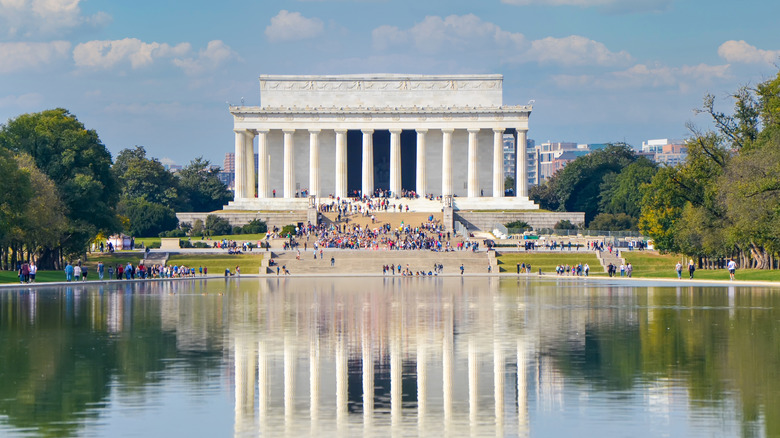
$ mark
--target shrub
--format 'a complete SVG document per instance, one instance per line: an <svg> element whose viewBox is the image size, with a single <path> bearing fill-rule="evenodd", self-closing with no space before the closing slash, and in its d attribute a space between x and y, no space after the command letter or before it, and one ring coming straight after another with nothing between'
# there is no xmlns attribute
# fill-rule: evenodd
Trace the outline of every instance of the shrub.
<svg viewBox="0 0 780 438"><path fill-rule="evenodd" d="M601 213L594 218L590 223L588 227L591 230L612 231L637 230L637 219L630 216L624 213L613 214L607 213Z"/></svg>
<svg viewBox="0 0 780 438"><path fill-rule="evenodd" d="M207 216L205 223L205 229L212 235L229 235L232 231L232 227L228 221L228 220L222 217L213 214Z"/></svg>
<svg viewBox="0 0 780 438"><path fill-rule="evenodd" d="M527 222L520 220L518 220L513 222L507 223L506 222L505 227L509 229L509 228L518 229L516 228L524 229L528 229L532 228Z"/></svg>
<svg viewBox="0 0 780 438"><path fill-rule="evenodd" d="M162 232L159 235L159 237L165 237L169 238L178 237L186 237L187 235L185 231L181 229L176 229L174 230Z"/></svg>
<svg viewBox="0 0 780 438"><path fill-rule="evenodd" d="M295 236L295 231L296 225L290 224L291 225L286 225L282 228L281 232L281 236L284 237L288 237L286 236L291 235Z"/></svg>
<svg viewBox="0 0 780 438"><path fill-rule="evenodd" d="M159 241L154 241L156 242L150 242L145 246L151 249L159 249L161 246L161 242Z"/></svg>
<svg viewBox="0 0 780 438"><path fill-rule="evenodd" d="M561 230L574 230L578 229L578 227L568 220L561 220L555 224L554 229Z"/></svg>
<svg viewBox="0 0 780 438"><path fill-rule="evenodd" d="M201 248L206 249L210 248L210 246L207 242L201 241L197 241L191 245L195 248Z"/></svg>
<svg viewBox="0 0 780 438"><path fill-rule="evenodd" d="M256 234L263 233L267 232L267 224L259 219L254 219L242 227L242 232L245 234Z"/></svg>

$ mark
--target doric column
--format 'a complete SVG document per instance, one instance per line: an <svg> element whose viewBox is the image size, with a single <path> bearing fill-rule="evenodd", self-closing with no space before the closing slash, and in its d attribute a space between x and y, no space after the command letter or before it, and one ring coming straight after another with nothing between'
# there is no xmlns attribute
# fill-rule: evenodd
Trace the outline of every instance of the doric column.
<svg viewBox="0 0 780 438"><path fill-rule="evenodd" d="M245 190L244 185L246 180L245 177L245 153L246 149L244 145L245 139L244 130L234 129L235 137L234 171L234 199L237 200L245 198Z"/></svg>
<svg viewBox="0 0 780 438"><path fill-rule="evenodd" d="M527 136L527 130L517 129L516 163L516 196L521 197L528 197L527 186L527 152L526 148Z"/></svg>
<svg viewBox="0 0 780 438"><path fill-rule="evenodd" d="M336 129L336 158L335 181L335 195L343 199L347 197L347 144L346 139L347 129Z"/></svg>
<svg viewBox="0 0 780 438"><path fill-rule="evenodd" d="M255 198L255 188L257 187L255 176L254 143L255 131L251 130L247 130L245 133L245 140L244 144L245 148L245 157L246 162L245 181L244 185L247 198Z"/></svg>
<svg viewBox="0 0 780 438"><path fill-rule="evenodd" d="M477 165L478 161L477 151L478 147L478 137L479 129L469 128L468 130L468 197L479 197L480 193L479 188L479 182Z"/></svg>
<svg viewBox="0 0 780 438"><path fill-rule="evenodd" d="M284 174L283 189L284 198L293 198L295 192L294 181L295 183L294 160L294 140L293 135L295 131L294 129L283 129L284 137L284 165L283 170Z"/></svg>
<svg viewBox="0 0 780 438"><path fill-rule="evenodd" d="M426 160L426 153L425 149L426 145L426 135L428 131L427 129L416 129L417 137L417 156L416 179L416 191L419 196L424 197L427 191Z"/></svg>
<svg viewBox="0 0 780 438"><path fill-rule="evenodd" d="M452 135L455 129L442 129L443 137L442 169L442 196L450 196L454 194L453 190L452 169Z"/></svg>
<svg viewBox="0 0 780 438"><path fill-rule="evenodd" d="M499 128L497 129L493 129L494 136L493 149L493 197L504 197L504 185L503 162L503 137L504 129Z"/></svg>
<svg viewBox="0 0 780 438"><path fill-rule="evenodd" d="M320 198L320 188L319 167L320 163L319 158L319 136L320 130L309 129L310 148L309 167L309 194Z"/></svg>
<svg viewBox="0 0 780 438"><path fill-rule="evenodd" d="M269 170L267 137L269 129L257 130L258 140L258 175L257 188L258 198L268 198L270 193L269 186Z"/></svg>
<svg viewBox="0 0 780 438"><path fill-rule="evenodd" d="M374 177L373 154L373 129L362 129L362 147L363 151L362 156L362 194L369 197L373 194L374 188Z"/></svg>
<svg viewBox="0 0 780 438"><path fill-rule="evenodd" d="M401 129L391 129L390 132L391 136L390 141L390 190L392 194L400 196L402 191L401 170L401 160L400 139Z"/></svg>

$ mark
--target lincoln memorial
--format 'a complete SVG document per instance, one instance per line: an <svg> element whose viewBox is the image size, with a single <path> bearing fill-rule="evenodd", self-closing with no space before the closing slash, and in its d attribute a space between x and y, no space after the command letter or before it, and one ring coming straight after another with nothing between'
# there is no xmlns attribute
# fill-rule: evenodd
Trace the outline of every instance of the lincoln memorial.
<svg viewBox="0 0 780 438"><path fill-rule="evenodd" d="M235 197L225 210L304 210L327 199L372 195L380 191L395 196L417 194L420 198L402 201L416 211L441 211L443 202L450 202L456 210L496 209L526 210L539 208L527 198L526 153L525 148L531 105L508 106L503 104L502 75L379 75L298 76L261 75L260 80L260 106L230 106L235 131ZM515 196L504 196L503 135L515 134L518 146Z"/></svg>

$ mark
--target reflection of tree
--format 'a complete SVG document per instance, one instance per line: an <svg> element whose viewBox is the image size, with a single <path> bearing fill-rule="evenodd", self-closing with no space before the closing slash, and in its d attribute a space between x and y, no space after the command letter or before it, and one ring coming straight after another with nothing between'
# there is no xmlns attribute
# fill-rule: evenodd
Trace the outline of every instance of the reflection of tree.
<svg viewBox="0 0 780 438"><path fill-rule="evenodd" d="M693 288L678 292L654 294L636 310L639 323L628 321L612 321L587 324L584 344L564 342L550 350L559 369L566 375L583 378L597 390L628 390L644 384L669 379L685 381L691 404L695 408L709 409L733 397L741 404L744 435L763 435L754 428L763 419L766 436L780 436L780 315L777 309L780 299L773 293L764 294L751 290L737 295L732 305L724 288Z"/></svg>
<svg viewBox="0 0 780 438"><path fill-rule="evenodd" d="M73 436L85 418L98 416L96 408L107 400L114 381L120 391L137 391L160 379L167 359L178 357L176 333L162 331L160 300L122 300L122 294L100 294L69 290L52 293L38 293L33 301L29 292L9 292L0 297L0 413L12 427L34 430L41 436ZM112 298L123 302L121 327L118 333L109 333L110 302ZM199 373L198 365L205 366L215 361L195 360L195 364L182 372ZM194 357L214 356L213 352L204 352Z"/></svg>

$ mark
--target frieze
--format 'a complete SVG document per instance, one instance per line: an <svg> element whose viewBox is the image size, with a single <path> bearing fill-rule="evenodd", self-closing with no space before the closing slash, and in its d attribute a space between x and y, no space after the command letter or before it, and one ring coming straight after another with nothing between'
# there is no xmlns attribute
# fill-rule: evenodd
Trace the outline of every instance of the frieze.
<svg viewBox="0 0 780 438"><path fill-rule="evenodd" d="M316 90L317 91L403 91L426 90L439 91L498 90L502 88L502 80L410 80L366 80L362 81L354 80L326 80L322 81L310 80L260 80L261 91L272 90L297 91L307 92Z"/></svg>

